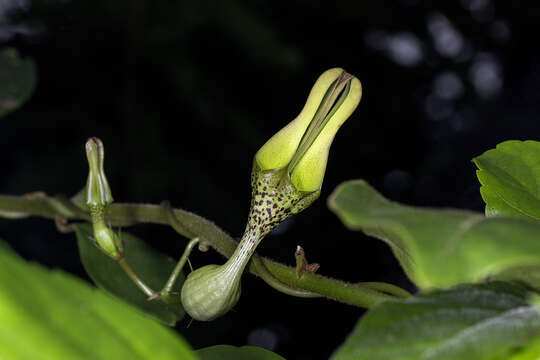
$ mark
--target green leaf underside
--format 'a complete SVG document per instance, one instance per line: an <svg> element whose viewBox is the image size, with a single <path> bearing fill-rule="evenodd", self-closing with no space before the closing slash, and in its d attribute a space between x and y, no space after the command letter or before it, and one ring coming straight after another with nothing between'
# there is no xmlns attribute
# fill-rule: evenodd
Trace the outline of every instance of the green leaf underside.
<svg viewBox="0 0 540 360"><path fill-rule="evenodd" d="M337 188L329 199L329 206L350 229L362 231L369 235L382 239L389 244L410 279L422 288L450 286L465 282L474 282L489 278L496 278L499 274L507 280L520 280L540 289L540 226L537 222L515 217L497 217L487 218L482 214L467 211L411 207L392 202L384 198L364 181L357 180L344 183ZM529 277L530 273L537 275Z"/></svg>
<svg viewBox="0 0 540 360"><path fill-rule="evenodd" d="M22 60L15 49L9 48L0 49L0 116L3 116L19 107L30 97L34 90L36 79L36 70L33 61L28 59Z"/></svg>
<svg viewBox="0 0 540 360"><path fill-rule="evenodd" d="M172 331L140 313L129 305L109 296L101 291L70 275L57 270L48 270L36 264L25 262L2 242L0 242L0 344L0 359L19 360L104 360L117 359L136 360L157 359L164 360L193 359L197 358L184 340Z"/></svg>
<svg viewBox="0 0 540 360"><path fill-rule="evenodd" d="M498 144L495 149L489 150L472 160L478 168L477 175L479 180L482 185L480 190L483 199L486 204L486 215L507 215L518 216L540 221L540 142L534 141L520 141L512 140Z"/></svg>
<svg viewBox="0 0 540 360"><path fill-rule="evenodd" d="M80 257L85 269L97 286L114 295L132 304L165 324L172 326L185 315L179 299L178 304L169 305L160 300L147 301L147 296L130 280L118 263L98 249L92 241L92 225L85 224L76 226L76 231ZM173 270L176 263L173 259L156 251L140 239L122 231L121 236L123 241L126 259L128 263L142 280L155 291L161 290ZM180 292L185 277L181 274L173 290Z"/></svg>
<svg viewBox="0 0 540 360"><path fill-rule="evenodd" d="M248 346L238 347L227 345L216 345L197 350L196 352L201 360L274 360L285 360L284 358L266 349L254 346Z"/></svg>
<svg viewBox="0 0 540 360"><path fill-rule="evenodd" d="M452 289L432 292L404 300L389 300L376 306L358 322L352 333L332 357L332 360L396 360L537 360L540 355L540 317L536 309L526 303L524 287L516 284L500 282L478 285L462 285Z"/></svg>

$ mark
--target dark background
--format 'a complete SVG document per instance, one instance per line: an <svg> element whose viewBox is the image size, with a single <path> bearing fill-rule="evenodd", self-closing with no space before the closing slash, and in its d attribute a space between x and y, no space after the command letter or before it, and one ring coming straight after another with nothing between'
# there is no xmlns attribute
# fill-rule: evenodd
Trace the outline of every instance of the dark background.
<svg viewBox="0 0 540 360"><path fill-rule="evenodd" d="M336 137L331 153L320 200L263 241L258 253L293 265L295 245L303 245L309 261L321 263L320 274L352 281L386 281L414 290L384 243L345 229L325 205L328 195L342 181L362 177L390 199L418 206L452 207L484 210L471 158L507 139L539 139L540 53L537 37L540 10L534 1L341 1L322 3L310 1L254 1L48 0L0 0L0 47L11 46L37 63L38 81L34 97L20 109L0 120L0 194L20 194L40 190L53 194L74 194L84 186L88 170L83 145L89 136L99 136L106 146L106 170L116 201L160 203L163 199L212 220L235 237L242 234L250 202L249 178L253 154L273 134L298 114L317 76L330 67L341 66L361 80L364 92L361 104ZM322 299L296 299L277 292L252 276L244 276L242 297L234 311L211 323L182 321L176 328L196 348L215 344L262 345L290 359L325 359L342 342L364 310ZM52 267L58 267L87 278L78 258L74 235L57 233L53 222L36 218L18 221L0 220L0 235L25 257ZM128 229L171 256L178 257L187 243L170 229L152 225L141 225ZM224 261L220 256L210 252L191 256L195 267Z"/></svg>

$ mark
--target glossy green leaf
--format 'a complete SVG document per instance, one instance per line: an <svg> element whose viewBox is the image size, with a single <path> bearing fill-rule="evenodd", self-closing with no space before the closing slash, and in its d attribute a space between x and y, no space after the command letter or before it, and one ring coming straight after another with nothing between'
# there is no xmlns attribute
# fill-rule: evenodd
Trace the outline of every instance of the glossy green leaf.
<svg viewBox="0 0 540 360"><path fill-rule="evenodd" d="M48 270L41 266L24 261L4 244L0 241L0 359L13 360L111 360L139 360L154 359L158 360L198 359L194 353L182 338L172 331L142 314L126 303L116 299L72 276L57 270Z"/></svg>
<svg viewBox="0 0 540 360"><path fill-rule="evenodd" d="M185 315L179 299L178 304L169 305L159 300L148 301L147 298L125 273L118 263L98 249L92 242L92 227L86 224L77 226L76 231L80 256L85 269L96 285L110 293L134 305L165 324L172 326ZM142 280L155 291L161 290L173 270L176 263L173 259L158 252L153 249L143 241L132 235L122 232L121 236L123 241L126 260ZM185 277L181 274L173 290L180 292Z"/></svg>
<svg viewBox="0 0 540 360"><path fill-rule="evenodd" d="M476 173L481 184L480 192L486 204L486 215L513 215L535 220L540 222L540 142L534 141L519 141L513 140L498 144L495 149L489 150L472 160L479 169Z"/></svg>
<svg viewBox="0 0 540 360"><path fill-rule="evenodd" d="M516 284L499 282L477 285L463 285L449 290L437 291L404 300L389 300L378 305L360 320L349 337L333 356L332 360L509 360L537 360L540 355L538 344L540 337L540 315L534 307L528 305L525 300L525 288Z"/></svg>
<svg viewBox="0 0 540 360"><path fill-rule="evenodd" d="M520 280L540 289L540 223L516 217L495 217L487 218L482 214L466 211L447 209L435 209L406 206L385 199L364 181L358 180L344 183L335 190L329 200L329 206L350 229L362 231L369 235L379 238L389 244L410 279L422 288L433 287L444 287L466 282L473 282L499 275L508 280Z"/></svg>
<svg viewBox="0 0 540 360"><path fill-rule="evenodd" d="M29 99L34 90L36 81L36 70L33 61L28 59L21 59L17 51L11 48L5 48L0 50L0 117L16 109Z"/></svg>
<svg viewBox="0 0 540 360"><path fill-rule="evenodd" d="M216 345L197 350L196 352L201 360L278 360L285 360L284 358L270 351L260 347L252 346L237 347L228 345Z"/></svg>

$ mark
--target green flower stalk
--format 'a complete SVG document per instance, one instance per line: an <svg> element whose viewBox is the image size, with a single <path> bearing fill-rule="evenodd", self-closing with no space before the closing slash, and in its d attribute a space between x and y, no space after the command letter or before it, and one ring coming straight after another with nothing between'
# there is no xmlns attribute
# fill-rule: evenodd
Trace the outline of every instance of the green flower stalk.
<svg viewBox="0 0 540 360"><path fill-rule="evenodd" d="M240 298L242 274L256 248L265 235L287 218L303 210L319 197L330 147L335 135L340 127L352 113L360 101L362 89L358 79L339 68L333 68L323 73L318 79L312 89L304 107L296 118L267 141L255 155L252 173L252 197L250 211L245 231L239 244L233 254L224 265L209 265L196 270L189 275L183 286L181 297L184 308L195 320L212 320L228 312Z"/></svg>
<svg viewBox="0 0 540 360"><path fill-rule="evenodd" d="M100 139L93 137L88 140L86 144L86 152L89 165L89 173L86 188L86 204L90 211L93 228L94 238L97 246L108 255L115 259L123 258L123 251L121 241L117 234L108 227L105 222L104 213L107 206L113 202L112 193L105 175L103 163L104 163L104 149L103 144Z"/></svg>

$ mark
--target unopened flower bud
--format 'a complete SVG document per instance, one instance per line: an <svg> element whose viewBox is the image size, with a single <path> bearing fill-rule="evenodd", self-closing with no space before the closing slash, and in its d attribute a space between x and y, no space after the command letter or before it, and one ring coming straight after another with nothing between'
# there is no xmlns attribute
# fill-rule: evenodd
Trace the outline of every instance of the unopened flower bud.
<svg viewBox="0 0 540 360"><path fill-rule="evenodd" d="M86 188L86 202L88 207L99 207L103 208L114 201L112 195L104 170L104 147L102 142L99 138L93 137L86 142L86 152L89 165L89 173Z"/></svg>
<svg viewBox="0 0 540 360"><path fill-rule="evenodd" d="M123 257L123 252L121 240L115 232L109 228L105 222L104 213L107 206L114 201L104 170L104 149L103 144L100 139L93 137L88 140L86 144L86 152L89 165L89 173L86 188L86 203L90 211L93 228L94 238L97 246L108 255L116 259Z"/></svg>

